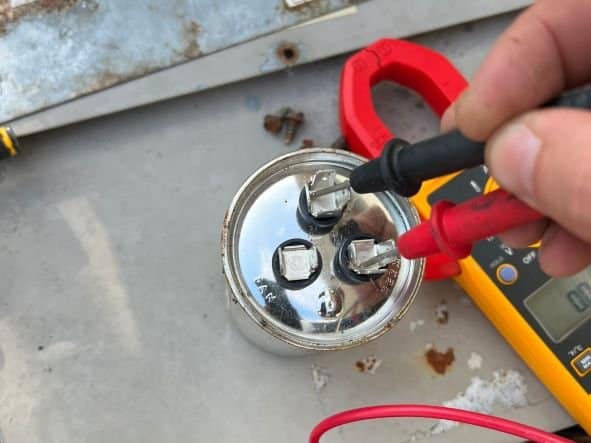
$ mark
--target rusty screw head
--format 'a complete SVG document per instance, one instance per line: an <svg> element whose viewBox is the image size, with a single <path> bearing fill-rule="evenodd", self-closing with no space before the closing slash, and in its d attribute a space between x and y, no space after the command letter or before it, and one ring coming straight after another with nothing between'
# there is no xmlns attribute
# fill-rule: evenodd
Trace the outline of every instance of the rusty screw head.
<svg viewBox="0 0 591 443"><path fill-rule="evenodd" d="M286 124L286 129L284 137L285 144L291 144L299 127L304 121L304 114L301 112L296 112L289 107L285 107L275 114L267 114L264 118L264 127L267 132L278 135Z"/></svg>
<svg viewBox="0 0 591 443"><path fill-rule="evenodd" d="M274 134L278 134L282 129L285 122L286 117L289 113L294 112L288 107L284 107L279 110L276 114L269 114L265 115L264 120L264 127L267 132Z"/></svg>
<svg viewBox="0 0 591 443"><path fill-rule="evenodd" d="M304 121L304 114L301 112L294 112L292 111L287 114L285 118L287 125L285 134L284 139L285 144L291 144L294 138L297 131L301 125Z"/></svg>
<svg viewBox="0 0 591 443"><path fill-rule="evenodd" d="M267 132L274 134L278 134L281 130L283 126L284 119L277 115L268 114L264 118L264 127Z"/></svg>

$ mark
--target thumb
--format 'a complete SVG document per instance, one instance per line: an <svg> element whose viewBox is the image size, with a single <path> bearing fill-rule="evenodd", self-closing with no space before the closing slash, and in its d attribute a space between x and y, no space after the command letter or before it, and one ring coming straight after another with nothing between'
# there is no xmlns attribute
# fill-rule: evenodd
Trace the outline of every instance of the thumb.
<svg viewBox="0 0 591 443"><path fill-rule="evenodd" d="M486 153L486 161L492 175L502 187L511 192L531 206L554 220L580 239L591 242L591 112L567 109L538 110L524 115L511 122L496 132L487 144Z"/></svg>

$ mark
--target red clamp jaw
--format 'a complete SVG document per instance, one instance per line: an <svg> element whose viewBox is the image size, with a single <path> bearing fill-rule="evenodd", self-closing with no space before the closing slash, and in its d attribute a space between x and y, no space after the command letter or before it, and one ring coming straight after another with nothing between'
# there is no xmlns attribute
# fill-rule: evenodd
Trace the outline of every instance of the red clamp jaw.
<svg viewBox="0 0 591 443"><path fill-rule="evenodd" d="M417 92L439 117L467 86L467 82L461 74L444 56L428 48L406 41L390 39L382 39L353 55L345 64L341 77L340 100L340 120L342 132L352 151L371 159L379 156L385 143L395 137L383 123L375 111L371 95L371 88L381 82L386 81L398 83Z"/></svg>
<svg viewBox="0 0 591 443"><path fill-rule="evenodd" d="M394 138L393 134L377 115L372 101L371 88L381 82L386 81L398 83L417 92L439 117L456 99L468 84L460 72L442 55L428 48L407 41L390 39L382 39L353 55L346 63L341 75L340 100L340 118L341 130L352 151L370 159L376 158L380 155L385 143ZM425 279L440 279L454 276L460 273L459 263L447 256L440 254L428 258Z"/></svg>

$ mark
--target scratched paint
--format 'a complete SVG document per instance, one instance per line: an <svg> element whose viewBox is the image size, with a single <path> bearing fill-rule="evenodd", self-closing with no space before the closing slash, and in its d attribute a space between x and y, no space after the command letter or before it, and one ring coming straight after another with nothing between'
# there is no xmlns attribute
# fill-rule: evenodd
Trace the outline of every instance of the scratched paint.
<svg viewBox="0 0 591 443"><path fill-rule="evenodd" d="M7 121L146 74L316 18L348 6L354 0L316 0L299 8L287 9L282 0L224 0L173 0L165 2L154 0L134 0L130 2L115 0L15 0L11 3L0 1L0 54L3 60L0 66L0 122ZM261 68L262 72L281 64L272 48ZM298 61L305 61L305 51L301 47L302 55Z"/></svg>

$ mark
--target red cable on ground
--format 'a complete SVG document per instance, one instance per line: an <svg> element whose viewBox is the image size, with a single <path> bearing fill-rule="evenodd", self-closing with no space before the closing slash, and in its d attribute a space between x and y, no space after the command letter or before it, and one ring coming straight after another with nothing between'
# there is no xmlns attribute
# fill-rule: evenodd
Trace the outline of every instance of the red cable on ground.
<svg viewBox="0 0 591 443"><path fill-rule="evenodd" d="M309 443L319 443L321 436L329 430L342 425L359 421L382 418L424 418L441 419L470 424L514 435L536 443L574 443L573 441L547 432L542 430L512 421L493 416L464 410L439 406L421 405L379 405L345 411L327 418L320 422L312 431L309 438Z"/></svg>

